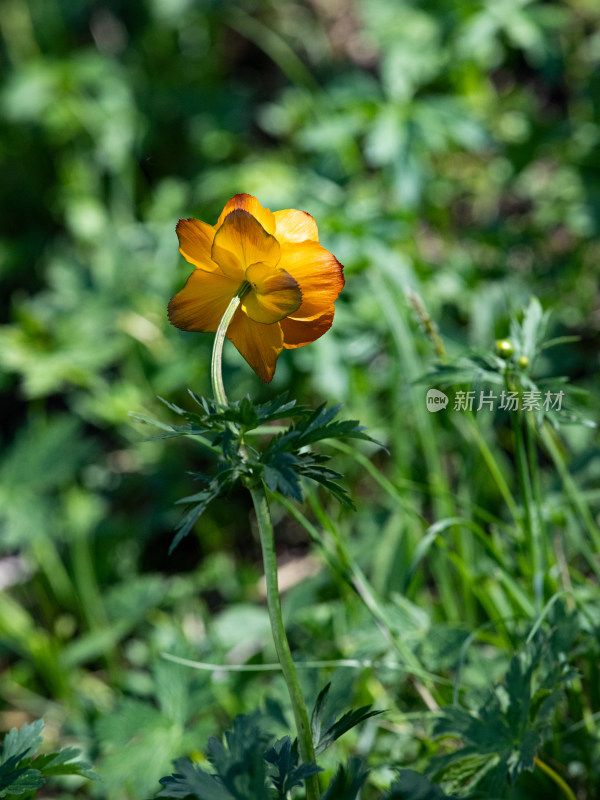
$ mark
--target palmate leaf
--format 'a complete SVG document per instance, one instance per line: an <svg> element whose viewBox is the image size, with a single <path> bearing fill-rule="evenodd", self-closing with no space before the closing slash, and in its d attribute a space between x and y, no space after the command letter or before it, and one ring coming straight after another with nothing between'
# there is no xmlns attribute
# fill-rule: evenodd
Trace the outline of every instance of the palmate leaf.
<svg viewBox="0 0 600 800"><path fill-rule="evenodd" d="M164 787L157 796L178 798L191 797L200 800L261 800L269 797L285 799L290 789L301 784L305 778L320 770L315 764L298 765L297 747L286 737L273 744L271 735L262 733L257 723L257 714L236 716L231 730L226 732L224 743L211 736L207 746L207 757L214 771L212 775L187 759L180 759L175 762L176 773L159 781Z"/></svg>
<svg viewBox="0 0 600 800"><path fill-rule="evenodd" d="M23 725L21 729L13 729L5 736L0 753L0 798L7 798L31 793L45 785L46 778L61 775L77 775L96 780L100 778L91 771L91 763L78 759L80 751L74 748L66 748L60 751L34 757L42 742L44 723L42 719Z"/></svg>
<svg viewBox="0 0 600 800"><path fill-rule="evenodd" d="M484 703L475 712L454 706L443 708L433 733L442 736L452 735L461 738L464 746L452 753L432 759L428 775L445 780L461 766L464 779L484 785L487 791L499 796L507 780L514 782L523 770L532 770L537 753L551 734L553 717L556 705L562 698L565 684L577 675L569 666L566 657L572 649L576 628L568 614L563 613L556 603L553 616L554 626L549 634L541 632L520 652L513 656L503 682L495 686ZM476 757L489 756L487 761L476 763Z"/></svg>
<svg viewBox="0 0 600 800"><path fill-rule="evenodd" d="M158 438L199 435L212 450L220 451L221 459L218 474L211 479L201 475L195 475L205 483L200 491L179 501L190 506L179 524L169 550L170 553L190 531L211 502L229 491L239 479L251 485L261 478L271 492L277 492L301 502L303 498L301 478L305 477L321 485L346 508L356 510L349 493L336 481L343 476L323 465L329 457L312 453L306 448L319 441L330 438L355 438L376 443L356 420L336 420L341 405L328 408L323 404L315 410L298 405L285 394L263 404L254 405L248 396L225 406L189 392L201 411L189 412L160 398L170 410L187 420L187 425L166 425L141 415L134 415L138 420L157 425L163 431ZM261 452L246 440L246 434L260 427L260 434L269 434L268 423L289 417L294 421L286 430L273 436Z"/></svg>
<svg viewBox="0 0 600 800"><path fill-rule="evenodd" d="M174 762L175 770L173 774L160 780L162 788L157 797L186 798L200 800L289 800L290 791L321 770L314 762L299 764L298 745L287 736L274 742L272 735L262 732L262 725L266 717L258 712L248 715L240 715L235 718L232 728L226 732L223 742L213 737L209 739L206 753L213 771L209 772L185 758Z"/></svg>
<svg viewBox="0 0 600 800"><path fill-rule="evenodd" d="M267 777L267 765L265 759L265 753L270 737L261 732L253 716L247 715L238 715L234 721L232 730L226 731L224 744L214 737L210 737L207 748L207 757L223 784L237 800L252 800L266 795Z"/></svg>

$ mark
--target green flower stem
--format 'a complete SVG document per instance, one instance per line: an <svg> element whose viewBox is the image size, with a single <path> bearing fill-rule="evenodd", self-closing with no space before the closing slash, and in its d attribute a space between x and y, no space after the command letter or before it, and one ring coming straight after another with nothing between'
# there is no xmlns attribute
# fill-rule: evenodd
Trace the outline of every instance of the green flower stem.
<svg viewBox="0 0 600 800"><path fill-rule="evenodd" d="M573 792L559 774L543 761L537 757L533 758L536 766L537 766L550 777L553 782L561 789L565 797L569 800L576 800L575 794Z"/></svg>
<svg viewBox="0 0 600 800"><path fill-rule="evenodd" d="M308 714L291 654L283 622L278 584L278 578L273 529L267 497L262 483L249 483L247 485L252 497L257 519L264 565L267 594L267 604L272 633L277 654L288 690L293 710L297 730L299 750L302 761L307 763L316 761ZM224 406L228 405L222 377L222 352L227 330L237 310L242 298L251 288L248 281L244 281L230 302L219 324L214 341L211 368L211 377L214 395L217 402ZM306 800L319 800L320 794L317 776L313 775L306 779Z"/></svg>
<svg viewBox="0 0 600 800"><path fill-rule="evenodd" d="M211 366L211 378L215 400L222 405L228 405L227 397L224 388L222 376L222 354L224 342L228 328L243 297L247 293L251 287L249 281L243 281L236 294L230 302L219 324L214 341L213 348Z"/></svg>
<svg viewBox="0 0 600 800"><path fill-rule="evenodd" d="M283 622L278 585L277 565L272 524L269 507L265 491L262 485L254 485L249 488L255 508L263 557L266 585L268 610L274 642L291 701L297 730L299 749L302 761L306 763L315 760L315 756L307 710L299 683L295 666L291 654ZM306 780L306 800L318 800L320 795L317 776L313 775Z"/></svg>

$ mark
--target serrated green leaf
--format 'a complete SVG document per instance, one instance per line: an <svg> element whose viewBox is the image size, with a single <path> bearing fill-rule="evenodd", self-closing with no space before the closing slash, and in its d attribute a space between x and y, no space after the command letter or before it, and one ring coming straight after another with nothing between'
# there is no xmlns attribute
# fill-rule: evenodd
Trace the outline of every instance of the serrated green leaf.
<svg viewBox="0 0 600 800"><path fill-rule="evenodd" d="M301 502L303 498L301 486L295 467L297 460L293 455L283 452L274 464L264 464L263 469L263 479L271 492L279 491L285 496L291 497Z"/></svg>
<svg viewBox="0 0 600 800"><path fill-rule="evenodd" d="M323 722L324 711L331 687L331 682L328 682L318 694L311 716L311 734L314 747L317 745L321 738L321 733Z"/></svg>
<svg viewBox="0 0 600 800"><path fill-rule="evenodd" d="M277 741L265 754L265 760L274 766L274 773L270 776L278 793L278 800L284 800L288 797L288 793L296 786L300 786L305 779L323 770L313 762L298 765L298 753L297 740L293 744L288 736Z"/></svg>
<svg viewBox="0 0 600 800"><path fill-rule="evenodd" d="M234 796L223 786L217 777L206 772L186 758L182 758L174 761L175 772L170 776L160 779L160 784L164 787L155 797L186 798L193 797L199 800L237 800Z"/></svg>
<svg viewBox="0 0 600 800"><path fill-rule="evenodd" d="M435 735L454 735L463 739L463 747L453 753L432 759L430 770L433 776L446 776L450 767L456 774L457 766L484 754L497 758L497 763L486 765L484 781L487 790L500 795L508 778L514 782L523 770L533 770L535 757L551 732L554 709L562 694L562 686L573 676L563 656L565 648L569 648L573 634L566 636L563 628L570 622L557 616L557 624L548 634L538 630L536 637L511 659L504 681L496 685L487 698L476 711L467 711L455 706L443 708L434 730Z"/></svg>
<svg viewBox="0 0 600 800"><path fill-rule="evenodd" d="M233 722L233 727L225 733L225 744L212 736L207 745L207 757L222 783L237 800L254 800L259 797L264 797L267 791L267 766L265 760L265 753L270 737L262 733L256 724L253 716L245 715L238 715Z"/></svg>
<svg viewBox="0 0 600 800"><path fill-rule="evenodd" d="M322 796L322 800L356 800L368 775L368 771L364 766L362 759L357 757L353 757L348 760L347 765L340 765L337 770L325 792Z"/></svg>
<svg viewBox="0 0 600 800"><path fill-rule="evenodd" d="M85 760L79 758L81 751L76 748L69 747L57 752L37 756L32 762L32 767L40 771L44 777L62 775L76 775L93 780L100 780L100 777L92 771L92 764Z"/></svg>
<svg viewBox="0 0 600 800"><path fill-rule="evenodd" d="M291 416L290 411L294 411L293 416L302 415L306 412L306 406L297 406L295 399L287 401L288 391L272 400L256 406L257 414L261 424L264 424Z"/></svg>
<svg viewBox="0 0 600 800"><path fill-rule="evenodd" d="M0 765L0 797L11 797L33 792L45 784L45 780L39 771L28 767L16 768L16 764L20 762L20 758L16 757L7 760L4 764Z"/></svg>
<svg viewBox="0 0 600 800"><path fill-rule="evenodd" d="M44 727L44 722L42 718L31 723L24 724L20 729L14 728L5 736L0 754L0 764L18 755L22 758L26 756L33 756L42 744L42 734Z"/></svg>
<svg viewBox="0 0 600 800"><path fill-rule="evenodd" d="M238 472L232 468L219 471L215 477L211 480L206 489L177 501L179 503L192 503L192 507L176 527L176 534L169 548L169 555L184 537L189 533L210 502L228 491L235 483L238 477Z"/></svg>
<svg viewBox="0 0 600 800"><path fill-rule="evenodd" d="M330 722L323 726L319 740L315 747L315 754L318 755L326 750L330 745L344 734L362 722L369 718L384 713L379 710L370 710L370 706L364 706L357 709L351 710L346 713L336 721Z"/></svg>

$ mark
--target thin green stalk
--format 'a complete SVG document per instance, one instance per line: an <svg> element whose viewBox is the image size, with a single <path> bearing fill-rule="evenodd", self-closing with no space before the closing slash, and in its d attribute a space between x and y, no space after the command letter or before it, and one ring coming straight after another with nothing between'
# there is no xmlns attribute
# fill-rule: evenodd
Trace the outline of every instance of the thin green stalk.
<svg viewBox="0 0 600 800"><path fill-rule="evenodd" d="M405 664L395 661L363 658L365 659L340 659L305 661L293 664L297 670L314 669L349 668L354 669L379 668L409 672ZM280 663L246 664L219 664L208 662L202 662L177 656L163 651L161 657L171 662L194 668L201 671L218 672L282 672L282 667Z"/></svg>
<svg viewBox="0 0 600 800"><path fill-rule="evenodd" d="M244 280L236 294L230 302L221 320L216 333L213 348L211 366L211 378L215 399L222 405L227 405L228 403L223 383L222 372L222 352L227 330L240 303L243 296L250 289L250 284Z"/></svg>
<svg viewBox="0 0 600 800"><path fill-rule="evenodd" d="M262 551L266 585L268 611L274 643L283 674L288 690L296 724L300 756L304 763L315 762L315 756L308 714L291 654L283 622L278 583L277 563L275 550L273 529L269 507L263 483L248 482L247 487L250 491L255 509ZM222 377L222 351L228 327L243 297L250 288L249 281L243 281L236 294L230 302L219 324L214 341L211 368L211 378L216 401L222 405L228 405ZM320 795L318 779L315 774L306 778L306 800L319 800Z"/></svg>
<svg viewBox="0 0 600 800"><path fill-rule="evenodd" d="M298 737L299 750L303 762L307 763L315 760L315 756L308 714L291 654L283 622L278 585L277 565L271 516L265 491L262 485L249 487L255 509L262 551L266 583L268 611L274 642L292 705ZM306 778L306 800L318 800L320 795L317 775Z"/></svg>
<svg viewBox="0 0 600 800"><path fill-rule="evenodd" d="M575 794L573 792L559 774L543 761L535 756L534 761L537 766L550 777L553 782L558 786L569 800L576 800Z"/></svg>

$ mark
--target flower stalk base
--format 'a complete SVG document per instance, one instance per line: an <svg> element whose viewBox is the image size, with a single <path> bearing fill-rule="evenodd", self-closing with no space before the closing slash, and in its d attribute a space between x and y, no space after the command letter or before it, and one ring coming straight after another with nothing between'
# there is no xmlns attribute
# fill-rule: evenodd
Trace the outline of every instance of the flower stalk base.
<svg viewBox="0 0 600 800"><path fill-rule="evenodd" d="M278 585L277 565L272 522L265 490L261 482L255 480L246 484L251 494L256 514L264 566L267 594L268 611L274 643L292 705L297 731L300 756L304 763L315 762L315 756L310 725L307 711L290 650L283 621ZM211 368L211 377L215 401L224 406L228 405L222 377L222 351L228 327L236 312L243 296L248 291L249 285L245 280L230 302L221 320L216 333L213 349ZM319 800L320 795L317 775L306 777L306 800Z"/></svg>
<svg viewBox="0 0 600 800"><path fill-rule="evenodd" d="M277 565L271 516L264 488L260 486L249 487L255 509L262 551L267 593L267 604L272 633L277 653L291 701L297 730L299 750L302 761L306 763L315 761L315 756L308 714L291 654L283 622L278 584ZM319 788L317 775L306 778L306 800L319 800Z"/></svg>

